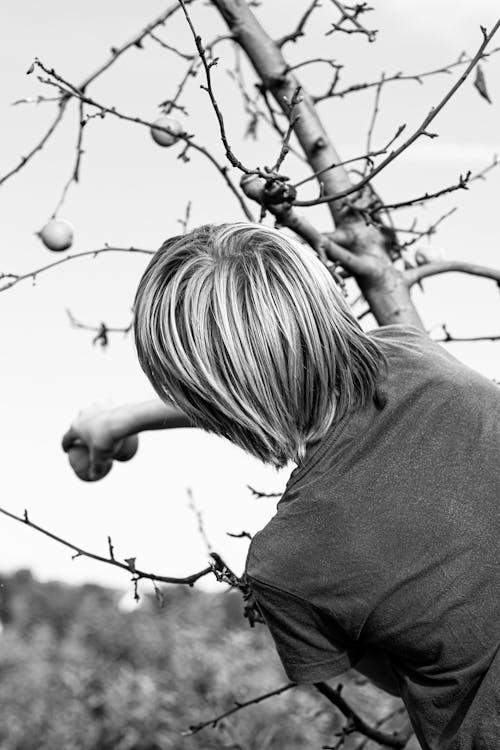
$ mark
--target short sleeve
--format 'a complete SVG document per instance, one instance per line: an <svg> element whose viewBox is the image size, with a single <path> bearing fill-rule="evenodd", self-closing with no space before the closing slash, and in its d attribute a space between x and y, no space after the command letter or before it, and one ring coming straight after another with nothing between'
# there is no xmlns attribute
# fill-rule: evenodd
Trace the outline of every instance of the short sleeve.
<svg viewBox="0 0 500 750"><path fill-rule="evenodd" d="M303 683L323 681L341 674L353 666L359 657L358 649L349 639L330 616L301 598L252 578L249 578L250 587L270 631L287 676L292 682Z"/></svg>

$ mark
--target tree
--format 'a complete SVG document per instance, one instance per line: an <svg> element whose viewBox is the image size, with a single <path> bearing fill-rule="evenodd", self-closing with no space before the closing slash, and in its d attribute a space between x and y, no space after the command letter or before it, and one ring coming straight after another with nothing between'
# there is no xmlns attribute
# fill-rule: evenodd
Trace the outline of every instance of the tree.
<svg viewBox="0 0 500 750"><path fill-rule="evenodd" d="M417 142L436 140L436 119L468 79L474 81L479 106L490 102L485 67L494 51L490 42L498 28L498 22L477 30L477 48L437 67L432 63L408 74L397 72L344 86L342 65L336 58L300 56L301 44L310 34L314 40L326 38L335 51L344 35L370 47L377 37L366 4L304 2L276 40L259 21L260 5L239 0L212 0L208 9L197 8L197 3L177 0L124 44L112 48L107 59L80 81L42 59L34 61L28 72L39 79L41 92L35 101L42 107L55 107L54 119L39 141L0 179L2 185L25 173L56 137L71 108L77 110L76 152L70 174L52 216L60 218L70 190L84 172L87 130L115 119L145 132L154 126L158 117L143 116L100 97L95 82L120 66L135 49L147 55L154 44L162 48L167 60L178 58L185 68L168 99L162 101L159 114L183 123L170 159L179 158L195 183L200 158L206 159L227 188L227 212L230 219L273 220L311 246L334 273L362 320L371 315L378 324L405 322L424 327L410 292L427 277L458 271L500 282L500 270L465 261L440 258L421 245L452 212L439 213L429 224L400 224L398 216L446 196L466 190L497 164L496 156L473 174L466 163L454 182L434 183L421 192L399 195L397 201L383 201L378 179ZM403 124L404 117L392 124L380 146L375 131L382 115L381 101L391 86L401 86L436 78L440 81L440 94L426 105L417 127ZM343 104L362 90L374 99L367 132L359 127L360 150L345 160L335 150L336 133L322 113L324 103ZM2 273L3 291L76 258L126 254L149 255L152 250L135 247L105 246L62 257L22 273ZM251 142L236 145L231 101L219 95L221 65L227 65L247 119L247 133L260 147L265 143L267 166ZM91 329L94 342L106 347L112 334L129 330L128 320L122 327L72 317L73 326ZM134 557L115 561L111 540L107 556L100 556L132 572L134 578L159 577L136 570ZM201 121L201 115L187 117L193 109L214 121L216 130L209 149L202 138L205 127L190 127ZM208 570L238 586L241 582L217 555ZM318 87L311 92L300 79L314 70ZM192 197L188 188L182 230L189 225ZM185 30L182 48L170 31L172 23ZM218 14L217 30L212 35L213 17L208 24L208 11ZM198 80L206 92L189 89ZM455 339L444 326L442 340ZM19 107L34 104L21 96ZM74 554L87 554L76 546ZM169 134L168 124L161 132ZM499 338L494 332L486 338Z"/></svg>

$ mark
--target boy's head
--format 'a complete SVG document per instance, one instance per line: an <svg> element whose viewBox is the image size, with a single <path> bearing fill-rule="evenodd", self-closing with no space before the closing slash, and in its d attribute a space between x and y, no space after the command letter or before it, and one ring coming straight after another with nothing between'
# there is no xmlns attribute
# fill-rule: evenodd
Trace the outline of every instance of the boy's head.
<svg viewBox="0 0 500 750"><path fill-rule="evenodd" d="M135 337L140 363L160 398L181 408L199 427L225 437L265 462L281 468L290 460L301 463L308 443L321 439L332 424L354 408L366 403L374 394L376 379L382 355L375 341L361 330L327 269L309 248L273 229L258 224L240 223L203 226L166 241L150 262L140 282L135 301Z"/></svg>

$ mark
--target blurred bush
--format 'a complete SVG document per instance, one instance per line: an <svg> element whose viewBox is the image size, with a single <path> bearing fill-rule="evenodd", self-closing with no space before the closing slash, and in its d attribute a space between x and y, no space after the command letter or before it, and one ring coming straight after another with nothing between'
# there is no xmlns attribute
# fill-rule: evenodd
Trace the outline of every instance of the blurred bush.
<svg viewBox="0 0 500 750"><path fill-rule="evenodd" d="M180 587L166 589L163 609L153 597L143 597L139 606L128 612L118 606L123 593L93 585L73 587L57 582L39 583L28 570L0 577L0 617L3 627L0 637L0 750L184 750L226 748L234 750L295 750L319 747L332 740L344 721L312 688L297 688L235 714L218 725L187 737L181 732L230 708L236 700L242 702L287 682L265 626L250 629L242 616L242 598L234 590L211 594ZM400 704L369 685L348 684L345 688L366 718L375 719L390 712ZM345 749L357 744L349 739Z"/></svg>

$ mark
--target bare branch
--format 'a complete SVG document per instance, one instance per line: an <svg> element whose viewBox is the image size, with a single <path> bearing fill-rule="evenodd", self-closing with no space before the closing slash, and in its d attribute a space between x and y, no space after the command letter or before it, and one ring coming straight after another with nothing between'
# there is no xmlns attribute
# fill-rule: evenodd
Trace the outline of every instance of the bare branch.
<svg viewBox="0 0 500 750"><path fill-rule="evenodd" d="M181 224L182 228L182 233L185 234L187 233L190 218L192 203L190 200L186 205L185 213L184 218L176 220Z"/></svg>
<svg viewBox="0 0 500 750"><path fill-rule="evenodd" d="M112 47L110 57L99 67L92 73L87 76L80 84L78 88L83 91L93 82L107 70L128 50L135 47L141 49L143 40L148 37L154 29L159 26L164 25L168 18L178 12L180 8L177 2L175 2L156 18L144 27L141 31L126 42L118 47ZM190 4L195 0L183 0L186 4Z"/></svg>
<svg viewBox="0 0 500 750"><path fill-rule="evenodd" d="M253 171L244 166L234 154L230 146L225 129L224 120L213 91L211 77L211 68L217 64L217 58L212 59L210 63L207 60L201 38L196 32L186 7L186 0L178 0L181 6L194 39L196 47L205 71L206 81L206 86L202 87L208 94L218 121L221 139L225 149L226 156L231 165L236 168L247 174Z"/></svg>
<svg viewBox="0 0 500 750"><path fill-rule="evenodd" d="M314 172L307 177L293 184L293 187L296 188L310 181L319 177L323 174L333 169L362 160L369 160L375 156L381 155L387 152L387 148L367 153L360 156L354 157L334 163L330 164L315 172Z"/></svg>
<svg viewBox="0 0 500 750"><path fill-rule="evenodd" d="M392 204L385 204L380 205L376 204L372 207L375 211L382 207L385 210L393 210L418 204L441 197L443 195L462 189L468 190L468 185L471 180L471 172L469 171L464 175L460 175L457 183L432 193L427 192L423 195L416 198Z"/></svg>
<svg viewBox="0 0 500 750"><path fill-rule="evenodd" d="M379 744L389 748L403 749L407 743L409 738L413 732L410 728L408 732L401 735L395 733L389 734L367 724L349 705L341 696L341 684L335 689L324 682L313 683L318 691L330 701L348 720L353 729Z"/></svg>
<svg viewBox="0 0 500 750"><path fill-rule="evenodd" d="M188 506L194 515L197 522L198 530L206 548L208 554L213 554L213 548L206 532L204 521L202 513L196 504L194 498L192 490L189 486L186 491L188 496Z"/></svg>
<svg viewBox="0 0 500 750"><path fill-rule="evenodd" d="M203 570L183 578L164 576L146 572L138 569L135 564L135 558L129 558L123 563L116 560L109 536L108 541L109 557L105 557L94 553L89 552L73 544L31 521L26 510L24 512L24 516L20 517L0 507L0 512L8 517L24 524L46 536L67 547L75 553L74 558L82 556L112 565L133 574L133 580L138 581L144 579L166 583L175 584L183 584L191 586L198 580L203 577L214 572L214 566L210 565Z"/></svg>
<svg viewBox="0 0 500 750"><path fill-rule="evenodd" d="M113 47L109 58L98 68L81 82L77 88L83 91L104 72L109 69L124 52L133 47L141 48L143 39L156 27L165 23L168 18L179 10L179 5L175 3L165 10L163 13L150 23L130 40L119 47ZM22 157L20 161L15 167L0 178L0 185L22 169L32 158L35 154L42 150L45 145L60 123L64 114L68 101L67 95L55 98L59 103L59 107L57 115L55 119L42 138L31 150L27 155ZM186 3L192 3L194 0L185 0ZM29 73L33 70L30 68Z"/></svg>
<svg viewBox="0 0 500 750"><path fill-rule="evenodd" d="M162 39L151 32L147 35L154 40L162 47L174 53L178 56L187 61L191 61L195 59L197 55L191 54L187 54L182 52L176 48L166 43Z"/></svg>
<svg viewBox="0 0 500 750"><path fill-rule="evenodd" d="M456 342L460 343L467 342L492 342L500 340L500 334L496 335L485 335L477 336L459 337L451 335L446 325L444 324L440 324L444 334L444 338L432 338L439 343L449 343Z"/></svg>
<svg viewBox="0 0 500 750"><path fill-rule="evenodd" d="M254 497L261 498L272 498L281 497L283 493L284 492L279 492L265 493L257 490L251 486L247 485L248 488Z"/></svg>
<svg viewBox="0 0 500 750"><path fill-rule="evenodd" d="M263 694L244 702L236 702L234 707L219 715L209 720L190 726L188 730L182 732L182 736L191 736L207 727L216 728L219 722L225 718L247 707L264 701L274 696L280 695L285 692L296 686L295 683L290 682L270 692Z"/></svg>
<svg viewBox="0 0 500 750"><path fill-rule="evenodd" d="M289 120L289 125L283 137L281 150L273 167L268 170L270 173L277 174L286 156L290 149L289 142L295 126L300 117L296 112L297 105L302 101L300 95L301 89L299 85L295 90L289 105L289 110L288 114Z"/></svg>
<svg viewBox="0 0 500 750"><path fill-rule="evenodd" d="M167 128L163 128L153 122L119 112L115 107L106 107L78 90L75 86L66 80L53 69L47 69L41 61L37 60L35 64L51 77L41 82L57 86L67 94L97 109L101 113L110 115L119 119L149 128L169 132ZM249 221L255 220L236 186L228 175L226 166L222 166L206 147L198 145L194 140L192 135L185 133L175 133L179 140L183 140L186 144L185 150L181 153L179 158L185 158L187 149L191 148L202 154L213 164L237 199L245 215Z"/></svg>
<svg viewBox="0 0 500 750"><path fill-rule="evenodd" d="M106 246L97 250L90 251L69 255L51 263L33 270L24 274L6 273L0 273L0 282L6 280L4 284L0 286L0 293L27 279L32 279L34 283L39 274L63 264L79 258L88 257L96 257L105 253L125 253L153 255L155 251L131 247L127 248L122 248Z"/></svg>
<svg viewBox="0 0 500 750"><path fill-rule="evenodd" d="M369 42L374 42L377 34L377 30L370 30L363 26L357 18L364 13L373 10L366 2L357 3L353 6L349 6L337 0L332 0L333 3L341 13L341 20L337 23L332 23L332 28L325 34L327 36L337 31L343 32L347 34L353 34L358 33L366 36ZM347 22L352 25L347 27L344 25Z"/></svg>
<svg viewBox="0 0 500 750"><path fill-rule="evenodd" d="M496 269L468 262L455 260L444 260L429 262L417 267L408 269L402 272L403 278L409 288L423 279L432 276L452 272L458 272L491 279L500 284L500 269Z"/></svg>
<svg viewBox="0 0 500 750"><path fill-rule="evenodd" d="M319 4L319 0L313 0L308 7L300 19L296 28L294 31L282 37L276 41L277 46L281 48L288 42L296 42L298 38L304 36L304 30L307 22L313 11Z"/></svg>
<svg viewBox="0 0 500 750"><path fill-rule="evenodd" d="M368 130L367 137L366 151L369 155L371 151L371 143L374 129L379 111L380 97L386 74L382 73L379 84L376 89L373 111ZM368 172L368 169L373 167L371 159L367 157L364 173Z"/></svg>
<svg viewBox="0 0 500 750"><path fill-rule="evenodd" d="M95 334L94 338L92 340L93 345L99 343L102 348L106 348L109 343L109 334L120 333L126 336L132 330L133 324L133 320L125 327L110 327L102 321L98 326L85 324L77 320L73 315L70 310L66 310L71 326L78 329L89 331Z"/></svg>
<svg viewBox="0 0 500 750"><path fill-rule="evenodd" d="M30 152L21 158L17 165L1 177L0 178L0 186L11 177L22 169L33 157L37 153L42 150L51 136L55 131L63 118L69 98L66 97L61 99L56 117L38 143L32 148Z"/></svg>
<svg viewBox="0 0 500 750"><path fill-rule="evenodd" d="M73 182L78 183L79 180L81 161L84 152L82 148L83 136L83 130L86 123L85 118L84 120L83 102L80 100L78 110L78 131L76 147L76 159L72 171L68 180L64 186L61 196L50 218L56 218L57 214L64 202L70 187Z"/></svg>
<svg viewBox="0 0 500 750"><path fill-rule="evenodd" d="M294 201L294 205L301 206L310 206L339 200L358 191L369 182L421 136L435 137L435 134L428 132L427 128L463 83L481 58L485 48L500 26L500 18L488 34L482 26L483 41L466 69L437 105L431 109L420 125L403 144L393 151L374 168L367 176L351 187L332 195L323 195L313 200L301 201Z"/></svg>
<svg viewBox="0 0 500 750"><path fill-rule="evenodd" d="M226 535L232 538L246 538L250 540L252 540L253 536L248 532L243 530L242 532L236 533L226 532Z"/></svg>
<svg viewBox="0 0 500 750"><path fill-rule="evenodd" d="M434 235L439 225L450 216L456 212L457 207L454 207L442 215L425 229L423 230L416 229L416 223L411 227L407 229L398 228L394 228L394 231L398 233L406 233L414 235L412 239L400 244L400 248L402 251L419 241L425 237L429 238Z"/></svg>
<svg viewBox="0 0 500 750"><path fill-rule="evenodd" d="M455 67L465 65L473 59L462 53L456 61L435 69L416 74L405 74L399 72L385 78L384 84L401 81L413 81L421 83L424 78L442 74L450 74ZM337 97L341 98L349 94L376 87L380 84L380 80L368 82L357 83L338 91L334 91L338 82L338 70L337 72L337 79L329 87L325 94L313 97L314 102L318 103L329 98ZM486 58L500 51L500 47L496 47L489 51L482 54L481 59Z"/></svg>

